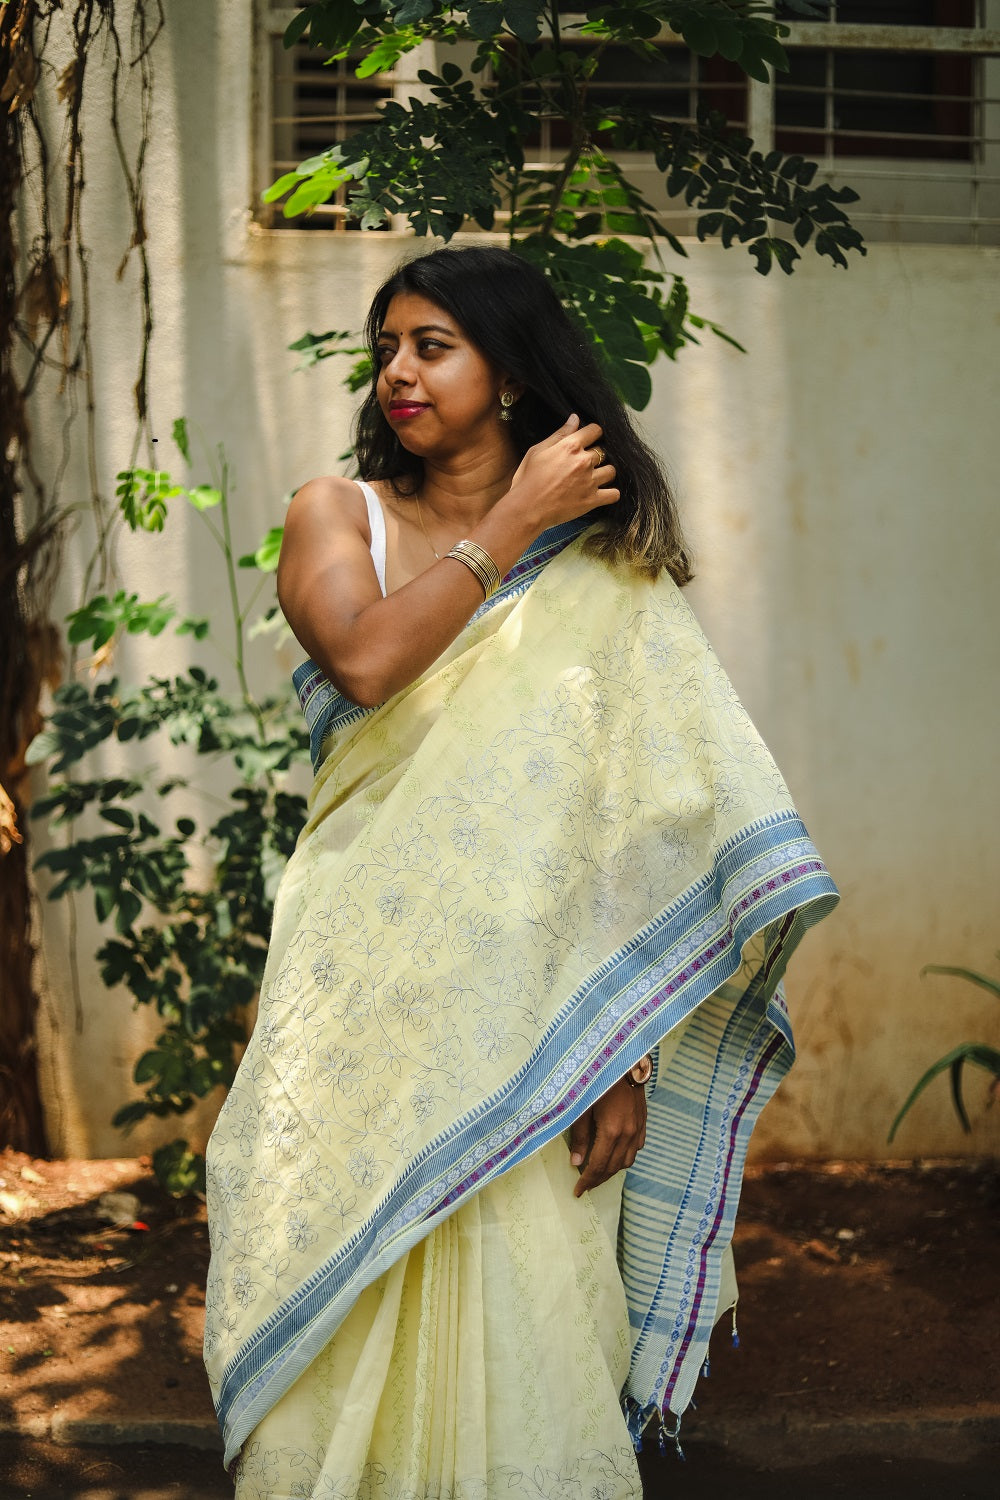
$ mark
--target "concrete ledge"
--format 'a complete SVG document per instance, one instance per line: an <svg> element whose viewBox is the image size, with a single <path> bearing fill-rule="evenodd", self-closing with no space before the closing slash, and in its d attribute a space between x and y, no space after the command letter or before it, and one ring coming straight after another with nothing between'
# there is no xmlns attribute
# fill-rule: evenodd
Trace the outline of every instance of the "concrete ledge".
<svg viewBox="0 0 1000 1500"><path fill-rule="evenodd" d="M899 1459L963 1463L992 1449L1000 1452L1000 1405L972 1409L939 1408L810 1422L790 1415L709 1419L692 1412L682 1425L681 1440L693 1450L702 1447L727 1454L744 1465L775 1470L820 1463L860 1454ZM222 1453L222 1441L216 1424L210 1420L75 1418L57 1413L17 1421L0 1420L0 1438L47 1442L67 1447L142 1445L172 1445Z"/></svg>
<svg viewBox="0 0 1000 1500"><path fill-rule="evenodd" d="M991 1448L1000 1449L1000 1405L972 1408L930 1408L922 1410L845 1417L827 1421L809 1421L789 1415L766 1415L757 1420L718 1418L682 1423L682 1440L722 1450L744 1462L779 1469L864 1454L893 1458L963 1462Z"/></svg>
<svg viewBox="0 0 1000 1500"><path fill-rule="evenodd" d="M32 1436L48 1438L51 1442L63 1446L94 1446L155 1444L160 1445L177 1445L221 1452L223 1447L220 1433L215 1422L184 1419L116 1419L98 1418L84 1419L62 1416L57 1411L46 1424L46 1433L32 1432Z"/></svg>
<svg viewBox="0 0 1000 1500"><path fill-rule="evenodd" d="M50 1439L51 1419L47 1414L18 1420L0 1419L0 1440L14 1438L19 1439L30 1438L47 1441Z"/></svg>

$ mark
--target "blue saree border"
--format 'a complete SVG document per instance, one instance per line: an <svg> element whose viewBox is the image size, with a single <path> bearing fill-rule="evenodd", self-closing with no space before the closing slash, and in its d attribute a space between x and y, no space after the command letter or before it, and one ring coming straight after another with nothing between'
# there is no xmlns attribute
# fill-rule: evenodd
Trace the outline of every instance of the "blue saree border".
<svg viewBox="0 0 1000 1500"><path fill-rule="evenodd" d="M322 759L322 746L329 733L343 729L378 710L374 707L362 707L353 703L336 689L315 662L307 659L292 672L292 680L310 734L310 754L314 772L318 769ZM494 607L524 592L548 563L552 560L592 522L588 516L549 529L539 536L506 575L499 590L481 606L472 619L479 620Z"/></svg>
<svg viewBox="0 0 1000 1500"><path fill-rule="evenodd" d="M623 1402L632 1439L638 1443L645 1425L655 1412L681 1414L689 1405L705 1359L717 1314L723 1251L731 1241L749 1138L758 1115L792 1061L792 1049L784 1034L774 1028L768 1011L749 1004L711 1015L711 1000L687 1028L670 1075L681 1082L653 1089L649 1098L646 1147L626 1176L622 1207L623 1247L622 1268L634 1337L631 1367ZM680 1160L685 1166L676 1178L670 1174Z"/></svg>
<svg viewBox="0 0 1000 1500"><path fill-rule="evenodd" d="M234 1356L222 1377L218 1408L229 1463L263 1415L326 1344L358 1293L469 1195L546 1144L594 1104L608 1086L609 1075L619 1076L738 972L743 945L756 933L775 928L757 985L751 985L739 1010L759 1028L763 1022L776 1048L791 1049L787 1018L771 997L790 954L807 928L827 913L839 897L797 814L791 808L760 820L733 835L718 851L710 870L587 977L554 1018L532 1056L505 1086L453 1125L411 1162L370 1220L275 1311Z"/></svg>

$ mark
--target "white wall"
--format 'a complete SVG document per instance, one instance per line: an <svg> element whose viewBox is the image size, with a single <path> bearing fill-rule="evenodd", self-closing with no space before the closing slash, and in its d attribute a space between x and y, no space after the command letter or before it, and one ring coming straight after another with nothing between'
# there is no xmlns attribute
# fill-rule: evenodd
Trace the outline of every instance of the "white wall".
<svg viewBox="0 0 1000 1500"><path fill-rule="evenodd" d="M800 1066L763 1120L758 1150L823 1154L883 1154L887 1123L924 1067L960 1041L1000 1038L1000 1009L987 995L953 979L917 977L925 962L960 963L997 972L998 811L996 686L1000 672L1000 535L996 521L998 460L996 344L998 252L878 246L846 275L811 263L786 282L762 281L731 252L697 255L694 304L719 320L752 350L747 359L718 347L697 352L659 381L651 428L672 460L701 560L692 595L707 629L783 769L844 895L841 907L808 941L789 981L801 1050ZM901 1130L895 1150L904 1154L964 1151L943 1078ZM996 1149L1000 1121L982 1118L986 1074L971 1070L969 1092L978 1121L972 1149Z"/></svg>
<svg viewBox="0 0 1000 1500"><path fill-rule="evenodd" d="M935 1057L963 1039L1000 1040L1000 1006L956 980L917 977L924 962L958 962L998 972L997 683L1000 664L1000 546L993 512L1000 456L995 379L1000 251L879 245L847 274L808 261L790 279L760 278L741 252L693 244L685 266L697 311L719 321L751 350L745 357L713 338L659 369L646 428L671 465L699 561L692 599L724 662L787 776L803 815L844 893L841 909L807 940L788 983L801 1051L799 1066L763 1118L757 1149L772 1156L992 1153L1000 1141L1000 1122L982 1111L985 1074L970 1075L971 1142L958 1129L941 1079L887 1149L886 1128L914 1079ZM236 469L238 548L246 551L281 514L281 497L310 475L331 470L347 441L349 410L334 360L302 374L285 346L306 330L358 326L370 294L405 246L397 236L264 232L251 225L252 49L249 4L174 0L156 54L156 115L150 152L148 221L156 316L151 385L160 461L170 467L170 421L183 412L213 444L223 441ZM42 904L49 989L46 1059L52 1131L65 1153L120 1154L124 1143L107 1119L131 1092L130 1065L150 1036L150 1018L104 988L87 956L97 944L86 902L77 903L83 1025L75 1030L66 904ZM94 248L94 329L100 379L99 466L107 488L130 457L137 318L135 265L116 283L126 208L110 141L97 147L107 99L91 97L86 227ZM121 548L122 575L143 598L169 591L188 613L208 613L220 593L220 574L191 513L178 512L161 538L129 540ZM186 660L184 641L126 645L116 665L127 674ZM35 411L38 452L55 456L63 408L51 392ZM60 608L74 606L89 542L84 529L69 545ZM297 657L257 644L254 669L274 682ZM136 1132L130 1150L176 1133ZM70 479L85 484L80 450Z"/></svg>

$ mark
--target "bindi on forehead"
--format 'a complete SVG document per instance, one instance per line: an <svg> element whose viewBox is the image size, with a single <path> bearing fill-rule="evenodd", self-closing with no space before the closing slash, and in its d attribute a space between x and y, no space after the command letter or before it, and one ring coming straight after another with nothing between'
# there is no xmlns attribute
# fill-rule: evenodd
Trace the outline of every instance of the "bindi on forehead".
<svg viewBox="0 0 1000 1500"><path fill-rule="evenodd" d="M450 320L450 315L441 307L428 298L413 293L400 293L393 297L386 308L381 334L397 340L406 335L415 337L432 333L443 334L451 338L461 337L459 326Z"/></svg>

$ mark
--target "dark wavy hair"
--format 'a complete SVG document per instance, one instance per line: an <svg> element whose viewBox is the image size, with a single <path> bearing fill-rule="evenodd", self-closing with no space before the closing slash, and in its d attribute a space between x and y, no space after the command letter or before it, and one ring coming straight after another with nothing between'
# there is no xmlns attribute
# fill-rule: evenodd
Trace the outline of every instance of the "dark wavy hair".
<svg viewBox="0 0 1000 1500"><path fill-rule="evenodd" d="M590 553L655 579L664 567L681 586L693 576L669 483L658 459L637 434L627 410L542 272L510 251L491 246L440 249L400 265L374 296L364 332L373 357L373 382L358 414L354 431L359 474L367 480L388 480L402 497L414 494L423 480L423 461L405 449L385 419L377 398L378 360L375 353L390 302L399 293L420 294L449 313L493 364L525 389L512 409L509 433L519 457L577 413L582 423L597 422L603 430L601 442L614 464L621 500L598 516L599 523L584 543Z"/></svg>

